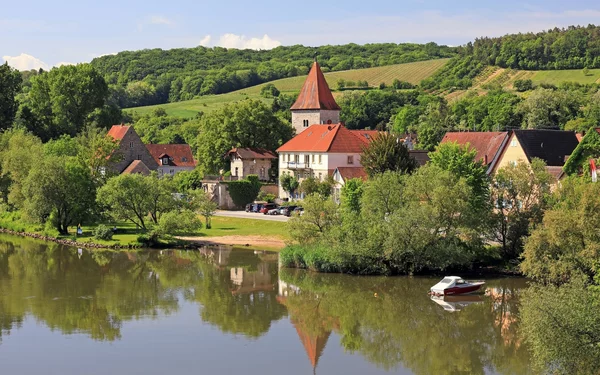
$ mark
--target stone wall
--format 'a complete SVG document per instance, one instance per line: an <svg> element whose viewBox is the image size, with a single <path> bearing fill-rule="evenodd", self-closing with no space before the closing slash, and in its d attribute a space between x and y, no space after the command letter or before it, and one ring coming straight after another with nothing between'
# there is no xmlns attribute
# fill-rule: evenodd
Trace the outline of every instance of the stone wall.
<svg viewBox="0 0 600 375"><path fill-rule="evenodd" d="M114 153L123 159L113 167L119 174L130 164L135 160L140 160L151 170L157 170L158 165L147 149L145 145L132 127L130 127L125 135L120 142L118 150Z"/></svg>
<svg viewBox="0 0 600 375"><path fill-rule="evenodd" d="M340 111L336 110L293 110L292 113L292 125L296 131L296 135L300 134L303 131L308 127L304 125L304 120L308 120L308 126L316 124L327 124L330 120L331 124L336 124L340 122Z"/></svg>

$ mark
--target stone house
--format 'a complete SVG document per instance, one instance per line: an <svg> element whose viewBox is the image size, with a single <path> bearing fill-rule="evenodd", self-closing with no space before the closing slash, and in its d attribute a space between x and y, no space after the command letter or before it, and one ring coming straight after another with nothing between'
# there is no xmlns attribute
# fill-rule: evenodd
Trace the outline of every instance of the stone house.
<svg viewBox="0 0 600 375"><path fill-rule="evenodd" d="M272 161L278 158L276 154L268 150L261 148L233 148L224 156L230 160L231 174L233 177L237 177L241 179L253 174L259 176L260 181L266 181L270 180L270 170L272 166Z"/></svg>
<svg viewBox="0 0 600 375"><path fill-rule="evenodd" d="M196 165L190 146L186 144L147 145L143 143L141 139L132 126L126 125L113 125L107 134L118 142L118 150L110 157L118 157L120 160L113 165L112 168L116 174L127 173L139 173L147 175L152 171L158 171L159 175L169 174L172 175L183 170L193 170Z"/></svg>

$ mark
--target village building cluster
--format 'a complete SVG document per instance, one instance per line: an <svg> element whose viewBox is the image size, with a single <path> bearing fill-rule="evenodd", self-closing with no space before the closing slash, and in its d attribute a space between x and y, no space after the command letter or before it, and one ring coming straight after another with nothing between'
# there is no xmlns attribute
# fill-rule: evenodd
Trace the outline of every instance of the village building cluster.
<svg viewBox="0 0 600 375"><path fill-rule="evenodd" d="M292 125L296 133L295 137L279 147L275 152L260 148L232 148L223 157L230 162L231 180L242 179L250 175L257 175L262 182L279 181L285 175L293 176L300 182L310 177L322 181L331 177L334 183L333 197L337 197L347 180L355 178L366 180L368 176L361 164L361 152L380 132L375 130L350 130L340 120L340 107L336 102L318 63L315 60L297 99L291 107ZM564 176L562 169L567 159L581 140L581 136L571 131L547 130L513 130L502 132L447 132L441 142L454 142L477 150L476 158L486 165L488 175L492 175L500 168L522 162L531 163L533 158L539 158L546 163L548 171L558 180ZM132 126L116 125L107 133L119 143L119 153L122 158L113 167L117 173L140 173L146 175L156 170L159 176L173 175L181 171L193 170L196 165L190 146L186 144L144 144ZM218 186L220 178L208 178L206 190L214 192L215 198L223 208L232 208L231 199L217 196L227 194L227 189ZM400 139L407 146L412 157L422 166L428 161L427 151L413 149L412 138ZM282 199L297 198L288 194L280 184L274 189L269 189Z"/></svg>

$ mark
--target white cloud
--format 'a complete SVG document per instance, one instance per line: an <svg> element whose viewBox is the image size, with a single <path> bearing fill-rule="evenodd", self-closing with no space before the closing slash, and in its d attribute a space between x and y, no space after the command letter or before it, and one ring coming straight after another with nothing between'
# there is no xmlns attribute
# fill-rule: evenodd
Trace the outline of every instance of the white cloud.
<svg viewBox="0 0 600 375"><path fill-rule="evenodd" d="M174 23L171 20L163 16L159 16L155 15L150 17L149 22L150 24L163 25L171 25Z"/></svg>
<svg viewBox="0 0 600 375"><path fill-rule="evenodd" d="M68 62L60 62L56 64L55 63L54 67L58 67L70 65L76 65L76 63Z"/></svg>
<svg viewBox="0 0 600 375"><path fill-rule="evenodd" d="M3 56L3 60L11 66L16 69L21 71L41 68L45 70L49 70L49 65L39 59L24 53L22 53L18 56Z"/></svg>
<svg viewBox="0 0 600 375"><path fill-rule="evenodd" d="M207 35L200 41L199 45L205 47L206 47L210 46L211 40L211 35Z"/></svg>
<svg viewBox="0 0 600 375"><path fill-rule="evenodd" d="M212 46L218 46L226 48L240 49L268 50L280 46L281 42L273 39L266 34L261 38L257 38L255 37L249 38L244 35L239 35L228 33L219 37L218 41L216 43L212 43L212 37L208 34L200 41L200 45L205 47Z"/></svg>

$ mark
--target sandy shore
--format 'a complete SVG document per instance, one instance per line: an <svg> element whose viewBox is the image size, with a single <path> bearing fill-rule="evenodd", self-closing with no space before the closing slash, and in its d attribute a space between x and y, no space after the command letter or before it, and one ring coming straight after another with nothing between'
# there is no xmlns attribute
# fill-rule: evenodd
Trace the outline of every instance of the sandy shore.
<svg viewBox="0 0 600 375"><path fill-rule="evenodd" d="M208 237L177 237L183 240L199 243L206 244L231 245L240 246L251 246L259 248L264 247L270 249L281 249L285 247L285 243L283 240L260 236L245 236L232 235L228 236Z"/></svg>

